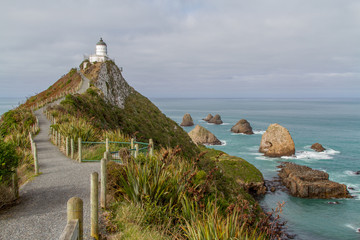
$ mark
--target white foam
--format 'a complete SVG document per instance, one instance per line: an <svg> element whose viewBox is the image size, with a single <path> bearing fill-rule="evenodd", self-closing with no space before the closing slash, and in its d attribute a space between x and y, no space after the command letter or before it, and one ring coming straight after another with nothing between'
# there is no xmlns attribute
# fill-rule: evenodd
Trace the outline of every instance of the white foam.
<svg viewBox="0 0 360 240"><path fill-rule="evenodd" d="M231 133L231 135L245 135L247 134L239 133Z"/></svg>
<svg viewBox="0 0 360 240"><path fill-rule="evenodd" d="M360 226L354 226L354 224L345 224L345 226L359 233L360 231Z"/></svg>
<svg viewBox="0 0 360 240"><path fill-rule="evenodd" d="M358 176L360 175L356 174L356 172L348 170L347 170L343 172L345 173L345 174L349 176Z"/></svg>
<svg viewBox="0 0 360 240"><path fill-rule="evenodd" d="M320 160L324 160L333 159L333 156L340 153L341 152L331 149L329 149L322 152L310 151L297 151L295 155L293 156L284 156L280 158L286 159L290 159L309 160L315 160L313 159Z"/></svg>
<svg viewBox="0 0 360 240"><path fill-rule="evenodd" d="M222 125L230 125L230 123L221 123L223 124L219 124Z"/></svg>
<svg viewBox="0 0 360 240"><path fill-rule="evenodd" d="M260 134L261 135L265 133L267 131L261 130L254 130L254 132L253 130L254 134Z"/></svg>
<svg viewBox="0 0 360 240"><path fill-rule="evenodd" d="M224 140L220 140L222 144L220 145L222 146L226 146L227 144L228 143Z"/></svg>
<svg viewBox="0 0 360 240"><path fill-rule="evenodd" d="M263 155L261 156L254 157L256 158L254 159L267 161L271 161L274 159L272 158L267 157Z"/></svg>

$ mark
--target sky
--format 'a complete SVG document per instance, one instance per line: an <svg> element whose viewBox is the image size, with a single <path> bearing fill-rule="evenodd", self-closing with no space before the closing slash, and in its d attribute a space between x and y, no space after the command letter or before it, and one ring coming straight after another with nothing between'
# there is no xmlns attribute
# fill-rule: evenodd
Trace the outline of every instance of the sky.
<svg viewBox="0 0 360 240"><path fill-rule="evenodd" d="M119 67L123 67L123 75L130 85L147 97L244 98L335 98L360 97L360 0L138 0L59 0L55 1L43 0L1 0L0 5L1 12L0 19L0 97L29 97L46 89L73 67L78 67L86 55L93 54L100 37L107 43L109 57L113 59Z"/></svg>

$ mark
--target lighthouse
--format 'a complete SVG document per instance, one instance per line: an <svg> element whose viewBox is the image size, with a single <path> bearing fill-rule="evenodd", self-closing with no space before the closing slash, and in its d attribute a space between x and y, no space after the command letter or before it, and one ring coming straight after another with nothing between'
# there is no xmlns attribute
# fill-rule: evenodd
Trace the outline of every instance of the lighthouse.
<svg viewBox="0 0 360 240"><path fill-rule="evenodd" d="M107 46L105 42L104 42L101 37L99 41L96 45L95 54L89 56L89 60L91 63L96 62L104 62L109 59L107 53Z"/></svg>

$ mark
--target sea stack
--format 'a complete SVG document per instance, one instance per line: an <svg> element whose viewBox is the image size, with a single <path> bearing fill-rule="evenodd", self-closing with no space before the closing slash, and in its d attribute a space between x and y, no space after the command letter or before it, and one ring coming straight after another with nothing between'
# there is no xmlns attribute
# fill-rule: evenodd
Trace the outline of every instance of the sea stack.
<svg viewBox="0 0 360 240"><path fill-rule="evenodd" d="M309 167L295 164L289 162L285 162L279 166L281 169L278 175L282 180L283 184L287 187L292 195L297 197L306 198L319 198L323 199L336 198L352 198L348 191L346 185L337 183L329 180L329 175L325 172L317 170L314 170Z"/></svg>
<svg viewBox="0 0 360 240"><path fill-rule="evenodd" d="M249 122L247 120L243 119L241 119L231 128L231 132L236 133L240 133L249 135L254 134L251 127Z"/></svg>
<svg viewBox="0 0 360 240"><path fill-rule="evenodd" d="M206 118L202 119L207 122L213 118L213 115L212 114L208 114Z"/></svg>
<svg viewBox="0 0 360 240"><path fill-rule="evenodd" d="M210 122L208 123L218 124L222 124L223 122L221 119L220 115L218 114L217 114L207 122Z"/></svg>
<svg viewBox="0 0 360 240"><path fill-rule="evenodd" d="M318 152L322 152L326 150L320 143L315 143L311 146L311 150L312 149Z"/></svg>
<svg viewBox="0 0 360 240"><path fill-rule="evenodd" d="M273 157L290 156L295 154L295 145L293 140L288 130L280 125L278 124L271 124L263 135L261 141L260 145L259 152L264 153L265 156Z"/></svg>
<svg viewBox="0 0 360 240"><path fill-rule="evenodd" d="M215 135L208 130L203 127L199 125L196 125L194 129L188 133L193 142L197 144L217 145L221 145L221 141L218 139L217 139Z"/></svg>
<svg viewBox="0 0 360 240"><path fill-rule="evenodd" d="M182 123L179 125L184 126L192 126L194 125L191 115L188 113L187 113L183 116Z"/></svg>

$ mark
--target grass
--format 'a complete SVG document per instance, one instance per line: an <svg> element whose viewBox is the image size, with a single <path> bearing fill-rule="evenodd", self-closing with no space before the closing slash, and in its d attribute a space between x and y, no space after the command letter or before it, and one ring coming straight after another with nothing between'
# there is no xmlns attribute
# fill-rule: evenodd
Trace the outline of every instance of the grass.
<svg viewBox="0 0 360 240"><path fill-rule="evenodd" d="M29 110L18 107L5 113L1 116L0 125L0 185L4 188L12 188L9 184L11 180L11 175L16 171L19 179L18 182L20 185L25 182L33 176L33 158L30 145L29 133L32 125L35 123L36 119L32 112ZM3 195L5 193L9 193L9 191L3 191L2 197L1 197L5 202L14 197L7 197ZM7 203L0 200L0 206Z"/></svg>
<svg viewBox="0 0 360 240"><path fill-rule="evenodd" d="M235 190L233 185L224 185L224 179L229 182L229 177L224 175L222 171L215 166L209 170L208 166L202 168L201 163L206 157L208 161L215 162L203 153L197 160L190 162L179 154L179 149L163 149L157 152L151 159L144 156L132 160L126 165L120 165L110 162L108 166L108 188L114 204L112 210L112 222L117 230L124 234L125 228L129 223L129 219L122 219L120 212L129 207L140 216L141 221L136 221L136 226L140 228L139 233L144 229L155 229L157 233L161 233L161 237L165 236L174 239L264 239L268 239L278 234L278 230L274 230L278 225L274 224L268 216L263 213L258 205L250 195L245 196L243 188L239 185ZM228 197L229 193L238 195L235 197Z"/></svg>
<svg viewBox="0 0 360 240"><path fill-rule="evenodd" d="M27 99L27 100L24 104L20 105L20 109L21 108L27 109L33 106L36 106L36 104L41 104L41 102L49 101L52 97L54 99L58 96L68 91L76 88L79 84L81 80L81 76L77 72L76 68L72 68L68 73L60 78L60 79L47 89L38 94Z"/></svg>

